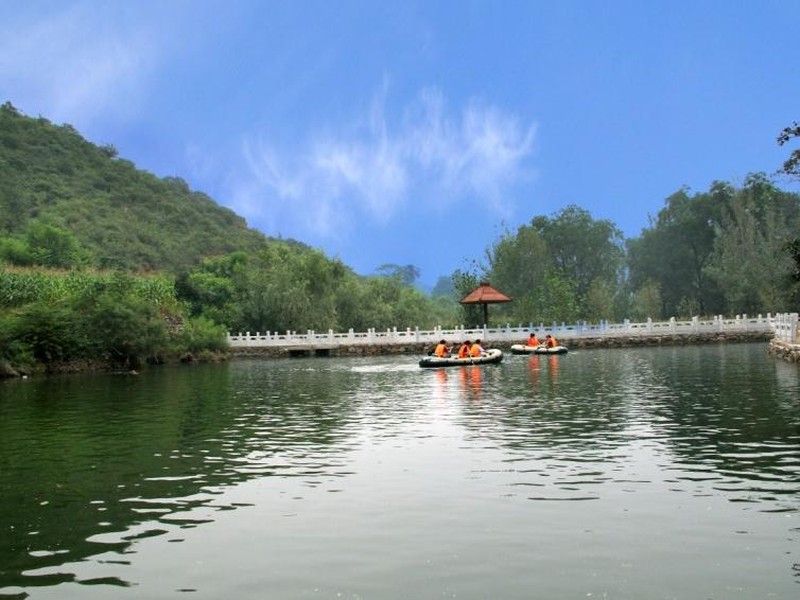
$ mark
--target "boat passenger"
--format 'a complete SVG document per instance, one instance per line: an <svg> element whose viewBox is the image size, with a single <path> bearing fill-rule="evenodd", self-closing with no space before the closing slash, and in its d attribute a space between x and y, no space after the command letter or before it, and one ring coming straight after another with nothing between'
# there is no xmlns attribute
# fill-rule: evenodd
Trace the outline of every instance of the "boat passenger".
<svg viewBox="0 0 800 600"><path fill-rule="evenodd" d="M541 343L538 339L536 335L536 333L531 333L529 338L527 341L527 346L532 347L537 347L541 345Z"/></svg>
<svg viewBox="0 0 800 600"><path fill-rule="evenodd" d="M559 345L556 339L552 335L548 334L546 337L545 344L547 348L553 348Z"/></svg>
<svg viewBox="0 0 800 600"><path fill-rule="evenodd" d="M482 356L485 352L480 343L480 339L476 339L472 345L470 349L469 355L473 358Z"/></svg>
<svg viewBox="0 0 800 600"><path fill-rule="evenodd" d="M450 349L446 346L446 341L442 338L436 347L434 351L434 355L441 358L449 357Z"/></svg>
<svg viewBox="0 0 800 600"><path fill-rule="evenodd" d="M470 353L471 344L470 340L466 340L459 348L458 353L458 358L468 358Z"/></svg>

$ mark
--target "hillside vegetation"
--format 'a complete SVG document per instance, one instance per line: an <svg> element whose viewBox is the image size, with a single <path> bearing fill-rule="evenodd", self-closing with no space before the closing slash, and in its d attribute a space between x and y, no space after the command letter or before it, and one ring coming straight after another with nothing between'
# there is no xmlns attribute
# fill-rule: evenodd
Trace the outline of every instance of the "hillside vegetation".
<svg viewBox="0 0 800 600"><path fill-rule="evenodd" d="M194 265L204 256L240 250L253 251L264 246L266 237L247 227L243 218L217 204L205 194L193 191L179 178L160 178L138 169L129 161L119 158L113 146L98 146L86 140L70 125L54 125L46 119L26 117L7 102L0 109L0 234L24 235L32 223L49 225L71 232L80 247L85 250L84 260L97 267L136 270L178 270Z"/></svg>
<svg viewBox="0 0 800 600"><path fill-rule="evenodd" d="M43 118L29 118L7 103L0 108L0 373L59 367L63 363L86 361L125 367L224 348L225 330L247 331L328 330L429 326L456 319L455 303L449 299L432 300L413 287L403 271L390 268L377 277L360 277L344 264L298 242L271 239L247 227L243 219L177 178L159 178L118 157L113 147L93 145L69 125L55 125Z"/></svg>

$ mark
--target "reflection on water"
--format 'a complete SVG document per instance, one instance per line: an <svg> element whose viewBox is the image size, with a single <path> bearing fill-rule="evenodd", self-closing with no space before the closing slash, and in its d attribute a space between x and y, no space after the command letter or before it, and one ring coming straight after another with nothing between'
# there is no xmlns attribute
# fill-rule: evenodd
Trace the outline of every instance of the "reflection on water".
<svg viewBox="0 0 800 600"><path fill-rule="evenodd" d="M182 588L211 598L211 577L226 579L210 567L193 574L190 584L158 589L155 565L174 563L171 572L181 572L181 552L199 553L218 534L234 538L225 551L244 568L255 547L273 553L281 569L236 575L282 591L278 597L305 597L308 579L323 587L348 574L339 587L361 597L396 597L391 582L428 597L444 594L526 597L531 585L554 594L641 597L655 573L689 597L726 596L727 584L753 598L796 593L800 472L800 380L797 367L768 359L761 344L731 346L574 352L568 355L508 357L503 364L421 370L412 358L304 359L151 371L139 377L87 376L8 382L0 386L0 598L27 593L44 597L79 597L117 585L140 597L161 597ZM576 554L594 562L593 575L573 564ZM353 564L336 565L345 538ZM434 573L416 565L416 555L438 564ZM702 564L703 576L685 575Z"/></svg>

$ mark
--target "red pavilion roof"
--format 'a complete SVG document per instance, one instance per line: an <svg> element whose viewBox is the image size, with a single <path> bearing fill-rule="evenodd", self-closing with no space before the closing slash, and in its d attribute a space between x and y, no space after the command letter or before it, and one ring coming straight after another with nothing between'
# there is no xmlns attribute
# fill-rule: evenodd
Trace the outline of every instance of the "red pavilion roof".
<svg viewBox="0 0 800 600"><path fill-rule="evenodd" d="M482 282L479 287L471 292L459 302L463 304L478 304L501 303L510 302L512 299L491 286L486 282Z"/></svg>

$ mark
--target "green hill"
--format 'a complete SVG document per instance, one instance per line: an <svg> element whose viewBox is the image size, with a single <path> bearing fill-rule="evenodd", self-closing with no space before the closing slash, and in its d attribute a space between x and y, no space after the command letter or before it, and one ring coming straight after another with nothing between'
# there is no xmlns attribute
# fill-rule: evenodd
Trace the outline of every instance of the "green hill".
<svg viewBox="0 0 800 600"><path fill-rule="evenodd" d="M423 327L455 321L454 303L432 301L410 285L399 267L376 277L361 277L340 261L296 241L271 239L248 227L243 219L177 178L159 178L118 157L115 148L87 142L71 125L56 126L43 118L29 118L7 103L0 107L0 377L38 369L59 370L98 365L136 367L144 361L160 362L181 356L215 353L225 348L225 331L343 330L349 328Z"/></svg>
<svg viewBox="0 0 800 600"><path fill-rule="evenodd" d="M247 226L243 218L217 204L205 194L193 191L179 178L160 178L138 169L130 161L119 159L113 146L98 146L86 140L70 125L55 125L46 119L26 117L8 103L0 106L0 235L22 235L34 221L72 232L92 265L103 268L179 271L195 264L204 256L223 254L237 250L254 251L264 247L267 237Z"/></svg>

